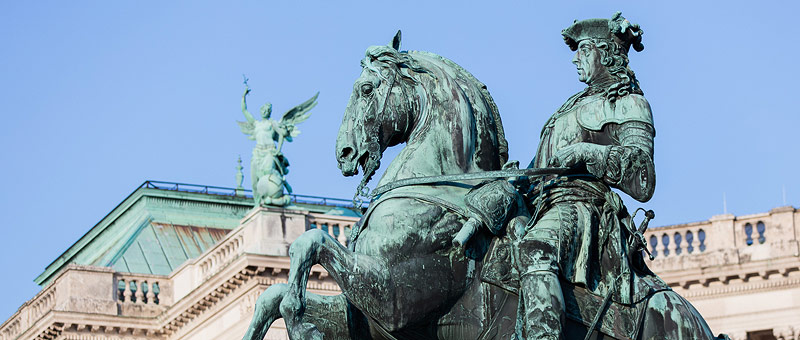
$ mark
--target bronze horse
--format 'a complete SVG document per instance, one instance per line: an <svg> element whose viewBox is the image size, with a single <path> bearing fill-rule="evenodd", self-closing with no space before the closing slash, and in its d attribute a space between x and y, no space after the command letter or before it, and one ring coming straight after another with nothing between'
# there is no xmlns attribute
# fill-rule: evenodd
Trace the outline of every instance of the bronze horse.
<svg viewBox="0 0 800 340"><path fill-rule="evenodd" d="M244 339L262 340L271 324L281 316L286 323L290 339L516 339L517 296L513 292L480 280L490 247L503 265L502 239L485 228L479 229L464 248L453 245L453 238L469 218L463 197L480 181L461 181L456 183L404 186L384 193L370 204L368 211L354 229L348 249L320 229L307 231L292 244L289 251L291 265L288 283L270 286L258 299L253 319ZM486 87L468 72L448 59L426 52L399 52L399 31L391 45L370 47L361 63L363 70L356 82L337 137L336 154L340 169L345 176L357 175L359 166L365 173L359 193L378 167L383 151L392 146L407 143L399 155L389 165L378 186L418 177L476 173L501 169L508 159L507 144L497 108ZM633 311L638 319L629 321L629 330L610 329L602 323L592 336L596 339L714 339L704 320L688 302L669 289L654 291L636 306L611 306L604 308L582 288L565 285L565 299L580 311L569 314L566 339L584 338L590 321L581 312L610 310L608 320ZM321 264L344 292L336 296L319 296L305 291L311 266ZM527 218L528 214L524 206L509 217Z"/></svg>

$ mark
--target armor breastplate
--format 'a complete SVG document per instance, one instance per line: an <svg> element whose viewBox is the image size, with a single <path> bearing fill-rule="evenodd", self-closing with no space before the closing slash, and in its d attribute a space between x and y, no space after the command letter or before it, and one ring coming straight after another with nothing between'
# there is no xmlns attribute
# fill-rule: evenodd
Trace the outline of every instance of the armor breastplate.
<svg viewBox="0 0 800 340"><path fill-rule="evenodd" d="M536 168L547 167L550 158L560 149L573 144L584 142L601 145L619 145L612 130L623 123L630 121L638 121L653 125L652 117L649 105L641 95L632 94L618 99L617 103L613 103L605 98L602 94L595 94L577 100L571 107L563 108L552 115L543 128L540 137L540 142L534 164ZM624 100L624 104L618 103Z"/></svg>

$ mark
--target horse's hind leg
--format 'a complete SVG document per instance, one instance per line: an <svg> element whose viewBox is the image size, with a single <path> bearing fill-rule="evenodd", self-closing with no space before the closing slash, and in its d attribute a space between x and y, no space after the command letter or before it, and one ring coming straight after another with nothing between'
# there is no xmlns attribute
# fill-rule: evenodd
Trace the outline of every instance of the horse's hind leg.
<svg viewBox="0 0 800 340"><path fill-rule="evenodd" d="M340 340L351 339L355 329L351 329L350 325L361 324L355 320L350 320L347 302L344 295L328 296L317 295L312 293L307 295L306 311L303 317L304 321L315 326L316 330L327 339ZM243 340L263 340L271 324L280 317L279 306L288 291L289 286L285 284L276 284L271 286L259 296L256 302L253 318Z"/></svg>

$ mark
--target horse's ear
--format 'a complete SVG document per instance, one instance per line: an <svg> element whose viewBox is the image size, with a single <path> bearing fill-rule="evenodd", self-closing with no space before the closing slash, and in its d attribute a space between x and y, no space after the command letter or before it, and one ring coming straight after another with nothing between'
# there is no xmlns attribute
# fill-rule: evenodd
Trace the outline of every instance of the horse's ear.
<svg viewBox="0 0 800 340"><path fill-rule="evenodd" d="M398 30L392 41L391 47L392 46L395 50L399 51L400 47L401 39L401 30Z"/></svg>

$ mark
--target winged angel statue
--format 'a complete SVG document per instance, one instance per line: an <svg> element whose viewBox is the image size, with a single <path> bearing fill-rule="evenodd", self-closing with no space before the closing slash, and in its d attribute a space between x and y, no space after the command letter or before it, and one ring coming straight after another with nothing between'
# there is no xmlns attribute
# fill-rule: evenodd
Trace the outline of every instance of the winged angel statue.
<svg viewBox="0 0 800 340"><path fill-rule="evenodd" d="M270 119L272 107L269 102L263 105L260 109L261 120L256 120L251 113L247 110L246 97L251 91L245 79L246 88L242 98L242 111L247 121L238 123L243 133L256 142L251 162L251 172L255 207L267 205L280 206L289 205L290 199L291 187L284 178L288 172L289 163L285 156L280 152L284 142L291 142L300 132L296 125L306 120L310 115L310 111L316 104L318 93L308 100L284 113L280 121ZM285 186L287 194L283 194Z"/></svg>

